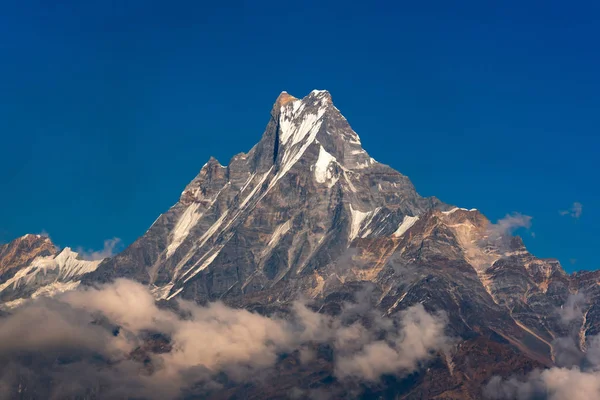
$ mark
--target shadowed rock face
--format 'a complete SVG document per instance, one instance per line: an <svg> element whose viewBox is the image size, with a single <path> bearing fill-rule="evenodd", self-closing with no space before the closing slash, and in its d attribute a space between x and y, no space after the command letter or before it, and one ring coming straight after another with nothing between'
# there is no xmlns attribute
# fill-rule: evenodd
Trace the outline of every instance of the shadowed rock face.
<svg viewBox="0 0 600 400"><path fill-rule="evenodd" d="M365 292L382 315L391 315L421 302L428 311L444 311L448 318L448 334L461 339L451 355L440 355L428 369L401 380L389 376L378 385L360 388L367 398L416 398L481 399L481 386L493 375L509 376L555 363L554 337L572 337L583 352L589 337L600 333L600 272L590 272L567 275L556 260L538 259L528 252L519 237L499 237L493 225L477 210L457 209L432 198L421 198L407 177L371 158L326 91L314 91L301 100L283 92L276 101L262 139L248 152L235 155L225 167L212 157L183 191L178 202L156 220L147 232L118 256L79 270L73 277L57 274L59 283L80 282L94 286L123 276L149 285L158 301L170 301L180 298L202 303L219 299L230 305L269 313L300 296L311 299L321 312L336 315L344 303ZM301 381L313 388L328 387L344 398L350 394L332 378L332 363L325 355L308 366L297 363L291 354L277 365L278 378L267 385L233 386L214 394L213 398L282 398ZM50 242L24 238L0 247L0 284L13 277L16 271L29 267L37 257L57 255ZM560 310L572 293L585 293L586 302L566 321ZM26 298L41 286L24 285L0 295L4 301Z"/></svg>

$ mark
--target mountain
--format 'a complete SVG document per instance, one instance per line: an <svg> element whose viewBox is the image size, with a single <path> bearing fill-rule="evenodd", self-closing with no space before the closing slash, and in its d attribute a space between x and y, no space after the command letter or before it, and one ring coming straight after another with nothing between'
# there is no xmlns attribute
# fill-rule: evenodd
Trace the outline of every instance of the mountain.
<svg viewBox="0 0 600 400"><path fill-rule="evenodd" d="M228 389L211 392L213 398L286 398L293 387L331 390L337 397L479 399L487 382L494 376L525 375L534 369L561 365L560 338L569 338L574 344L572 351L582 358L592 338L600 332L600 272L566 274L557 260L537 258L528 252L520 238L511 235L510 226L490 223L479 211L454 207L434 198L421 197L407 177L370 157L327 91L316 90L300 100L284 92L276 99L263 138L247 153L236 154L225 167L212 157L183 191L178 202L155 221L148 231L120 254L101 261L85 261L68 248L59 252L47 238L29 235L0 247L0 297L7 311L29 299L58 293L80 286L92 287L126 278L147 285L160 305L169 308L179 299L204 304L220 300L232 307L250 309L266 316L281 312L301 296L323 315L340 316L350 302L363 302L383 317L392 318L419 304L430 313L444 312L447 334L454 338L452 350L438 351L429 365L401 378L387 375L379 383L348 388L334 377L334 355L319 347L317 360L305 365L293 353L276 362L276 380L248 385L224 385ZM571 303L576 294L585 294L585 301Z"/></svg>
<svg viewBox="0 0 600 400"><path fill-rule="evenodd" d="M316 289L318 271L341 257L355 239L379 235L392 235L406 217L413 217L434 209L449 209L435 198L426 199L418 195L408 178L371 158L362 148L359 137L334 105L327 91L314 91L300 101L284 92L278 98L271 112L271 118L260 142L247 153L235 155L225 168L213 157L205 164L198 175L184 190L178 203L158 219L142 237L120 255L103 263L96 272L86 278L88 282L106 281L125 276L153 286L158 298L169 299L177 296L198 301L230 297L244 298L270 290L286 290L291 287ZM288 297L296 294L289 290Z"/></svg>

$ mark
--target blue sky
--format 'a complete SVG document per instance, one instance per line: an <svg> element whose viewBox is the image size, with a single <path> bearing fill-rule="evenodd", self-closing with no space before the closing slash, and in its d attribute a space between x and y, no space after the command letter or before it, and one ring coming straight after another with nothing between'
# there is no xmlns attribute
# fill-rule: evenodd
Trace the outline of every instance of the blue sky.
<svg viewBox="0 0 600 400"><path fill-rule="evenodd" d="M599 236L600 76L600 3L555 1L453 2L363 2L232 2L208 5L195 1L67 1L54 2L25 0L4 2L0 14L0 213L0 242L28 233L46 231L58 245L100 249L105 239L120 237L126 245L145 232L157 216L176 202L181 190L212 154L225 164L233 154L247 150L261 137L272 103L282 89L301 97L314 88L330 90L337 107L345 114L371 156L410 176L421 195L434 195L449 203L480 210L494 221L513 211L533 216L531 231L521 231L528 248L538 256L559 258L567 270L600 268L595 252ZM580 217L559 214L576 201L583 205Z"/></svg>

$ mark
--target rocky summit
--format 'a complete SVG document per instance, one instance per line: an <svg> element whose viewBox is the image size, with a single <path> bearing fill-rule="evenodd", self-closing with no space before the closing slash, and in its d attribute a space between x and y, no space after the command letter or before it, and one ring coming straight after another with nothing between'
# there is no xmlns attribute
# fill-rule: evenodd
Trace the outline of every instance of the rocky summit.
<svg viewBox="0 0 600 400"><path fill-rule="evenodd" d="M28 235L0 247L0 297L5 316L18 315L19 309L40 299L95 290L125 279L144 285L161 309L185 315L185 307L209 307L217 301L229 310L249 309L251 315L291 321L294 307L301 300L312 318L330 318L329 326L361 305L366 311L340 324L335 336L359 321L372 341L357 350L362 355L370 354L374 343L384 342L401 356L410 351L404 347L412 325L420 326L425 316L406 322L416 308L443 321L444 346L433 347L411 365L359 374L357 367L366 363L366 356L343 365L338 339L308 339L299 347L278 351L261 379L245 380L229 370L220 369L211 387L188 385L164 396L178 398L339 398L458 399L504 398L489 385L509 377L525 378L532 371L565 366L564 345L568 342L571 359L584 360L591 341L600 331L600 272L566 274L556 260L535 258L505 224L493 224L476 209L467 210L419 195L407 177L370 157L327 91L315 90L300 100L283 91L276 100L262 138L249 152L236 154L226 166L212 157L182 192L178 202L157 218L144 235L115 257L96 261L85 260L68 248L59 251L46 236ZM174 353L178 335L145 330L146 335L128 357L156 370L155 354ZM15 398L47 398L55 389L45 373L43 381L29 370L4 389ZM100 386L83 394L74 389L71 398L105 398L108 394ZM375 358L375 367L385 365L387 351ZM311 349L309 358L300 349ZM140 391L138 397L153 397Z"/></svg>

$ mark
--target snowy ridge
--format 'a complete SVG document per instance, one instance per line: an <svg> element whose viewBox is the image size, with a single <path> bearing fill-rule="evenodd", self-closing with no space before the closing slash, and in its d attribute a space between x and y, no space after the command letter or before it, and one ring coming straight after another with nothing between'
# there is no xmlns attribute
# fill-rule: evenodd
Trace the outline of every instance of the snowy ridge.
<svg viewBox="0 0 600 400"><path fill-rule="evenodd" d="M21 269L12 277L0 285L0 293L8 288L16 289L24 285L33 285L37 283L47 281L58 284L54 288L60 287L59 283L66 283L70 282L86 273L96 270L102 260L90 261L79 259L78 254L67 247L56 256L40 257L36 258L29 266Z"/></svg>
<svg viewBox="0 0 600 400"><path fill-rule="evenodd" d="M466 211L471 212L476 211L478 210L474 208L469 210L469 209L464 208L460 208L456 207L448 211L442 211L442 214L448 215L452 214L457 211L462 210L462 211Z"/></svg>

